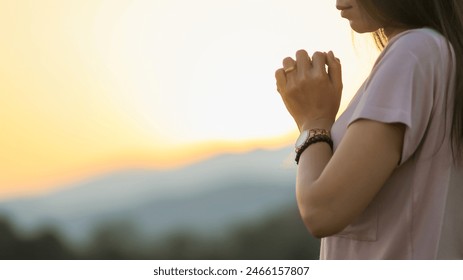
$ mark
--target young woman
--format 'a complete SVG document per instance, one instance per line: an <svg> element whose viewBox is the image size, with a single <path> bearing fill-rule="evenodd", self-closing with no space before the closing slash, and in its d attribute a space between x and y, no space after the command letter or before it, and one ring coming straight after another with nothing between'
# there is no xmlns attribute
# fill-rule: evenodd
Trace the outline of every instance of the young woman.
<svg viewBox="0 0 463 280"><path fill-rule="evenodd" d="M342 16L348 20L353 30L359 33L372 32L382 51L370 74L346 110L335 122L342 92L341 64L334 54L317 52L311 57L303 50L297 52L295 60L289 57L284 59L282 68L276 71L277 86L285 105L297 124L301 134L296 144L298 167L296 192L299 209L304 222L314 236L321 238L321 259L463 259L463 174L461 162L463 136L463 0L337 0L336 4Z"/></svg>

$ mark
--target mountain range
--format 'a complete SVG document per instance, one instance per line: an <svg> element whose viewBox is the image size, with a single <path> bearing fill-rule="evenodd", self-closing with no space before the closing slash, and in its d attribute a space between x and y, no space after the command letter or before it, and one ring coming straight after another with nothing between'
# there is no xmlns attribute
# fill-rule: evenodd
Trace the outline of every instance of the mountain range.
<svg viewBox="0 0 463 280"><path fill-rule="evenodd" d="M13 199L0 202L0 215L8 218L22 234L33 234L45 229L51 228L58 231L64 238L76 245L87 243L91 236L101 228L113 224L122 224L135 231L140 238L161 238L175 231L186 231L205 237L216 237L224 234L233 227L243 223L257 221L261 218L295 205L294 185L295 181L295 165L286 163L291 153L290 147L278 150L258 150L241 154L226 154L184 167L165 171L146 169L137 169L121 170L76 182L70 185L61 187L56 191L36 196Z"/></svg>

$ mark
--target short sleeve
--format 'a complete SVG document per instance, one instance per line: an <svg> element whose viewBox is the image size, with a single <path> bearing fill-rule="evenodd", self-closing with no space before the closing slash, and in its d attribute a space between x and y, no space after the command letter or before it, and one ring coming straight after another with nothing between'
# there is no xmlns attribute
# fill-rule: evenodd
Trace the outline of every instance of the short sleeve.
<svg viewBox="0 0 463 280"><path fill-rule="evenodd" d="M414 40L413 36L403 36L383 51L365 85L363 94L350 120L348 125L360 119L368 119L385 123L403 123L406 127L400 165L408 160L418 148L426 132L431 116L434 97L433 65L429 59L423 59L423 56L430 55L429 49L429 44L421 45L419 40Z"/></svg>

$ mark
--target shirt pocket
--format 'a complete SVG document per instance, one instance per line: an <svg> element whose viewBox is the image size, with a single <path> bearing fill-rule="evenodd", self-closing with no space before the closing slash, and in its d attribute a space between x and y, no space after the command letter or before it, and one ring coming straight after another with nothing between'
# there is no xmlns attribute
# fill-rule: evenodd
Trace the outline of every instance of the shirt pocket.
<svg viewBox="0 0 463 280"><path fill-rule="evenodd" d="M339 237L351 239L361 241L377 241L378 221L378 205L375 203L371 203L357 219L342 231L334 236Z"/></svg>

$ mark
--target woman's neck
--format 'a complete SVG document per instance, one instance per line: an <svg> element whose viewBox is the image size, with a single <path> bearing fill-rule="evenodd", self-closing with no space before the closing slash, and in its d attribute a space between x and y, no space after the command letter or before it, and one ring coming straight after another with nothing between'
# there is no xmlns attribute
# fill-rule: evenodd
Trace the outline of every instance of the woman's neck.
<svg viewBox="0 0 463 280"><path fill-rule="evenodd" d="M395 36L404 31L408 29L406 28L389 28L385 27L384 29L384 33L389 41Z"/></svg>

